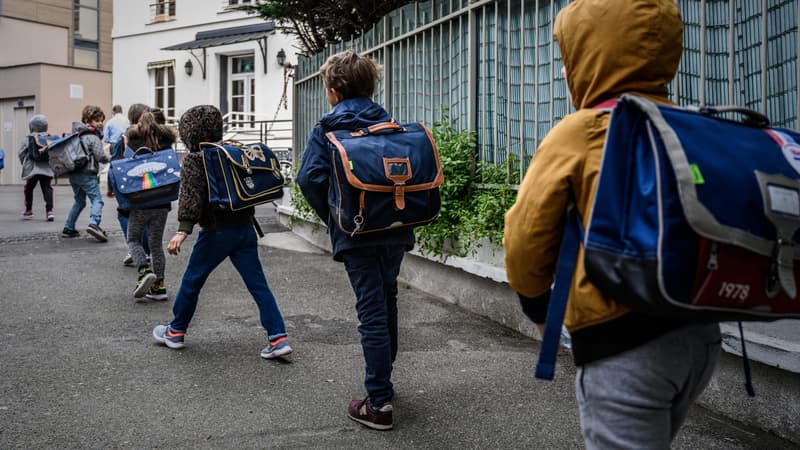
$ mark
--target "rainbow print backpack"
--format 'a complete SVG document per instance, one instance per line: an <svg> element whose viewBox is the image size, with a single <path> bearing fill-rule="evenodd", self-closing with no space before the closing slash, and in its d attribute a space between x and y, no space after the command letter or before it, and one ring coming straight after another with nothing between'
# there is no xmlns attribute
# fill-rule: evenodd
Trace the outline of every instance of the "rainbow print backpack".
<svg viewBox="0 0 800 450"><path fill-rule="evenodd" d="M145 147L141 147L130 157L112 161L109 173L109 181L113 189L120 208L128 210L135 209L144 209L172 202L178 198L180 175L180 167L178 158L175 150L171 148L155 151Z"/></svg>

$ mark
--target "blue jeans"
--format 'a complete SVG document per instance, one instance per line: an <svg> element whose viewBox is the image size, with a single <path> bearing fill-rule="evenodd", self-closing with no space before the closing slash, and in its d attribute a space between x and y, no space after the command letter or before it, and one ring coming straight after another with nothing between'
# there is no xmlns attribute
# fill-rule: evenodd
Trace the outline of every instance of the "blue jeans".
<svg viewBox="0 0 800 450"><path fill-rule="evenodd" d="M128 224L129 218L118 211L118 220L126 242L127 242L127 236ZM146 228L142 236L142 244L145 254L149 255L151 254L148 239L148 234Z"/></svg>
<svg viewBox="0 0 800 450"><path fill-rule="evenodd" d="M69 174L69 181L74 194L74 202L65 222L64 228L74 230L77 219L79 215L86 206L86 197L88 197L91 203L90 218L89 223L99 226L101 222L101 218L104 202L100 192L98 175L94 173L74 172Z"/></svg>
<svg viewBox="0 0 800 450"><path fill-rule="evenodd" d="M376 409L393 399L393 386L391 380L392 365L396 357L398 348L397 299L397 279L405 250L405 245L348 249L341 253L346 270L356 297L356 306L359 322L358 330L361 336L361 343L365 361L365 374L364 383L371 403Z"/></svg>
<svg viewBox="0 0 800 450"><path fill-rule="evenodd" d="M286 335L284 322L274 297L269 287L259 259L256 234L252 225L247 224L208 231L200 231L196 241L175 300L173 309L174 317L169 325L172 330L186 332L197 307L199 293L212 271L228 257L244 281L248 290L253 297L259 309L261 323L266 331L269 340Z"/></svg>

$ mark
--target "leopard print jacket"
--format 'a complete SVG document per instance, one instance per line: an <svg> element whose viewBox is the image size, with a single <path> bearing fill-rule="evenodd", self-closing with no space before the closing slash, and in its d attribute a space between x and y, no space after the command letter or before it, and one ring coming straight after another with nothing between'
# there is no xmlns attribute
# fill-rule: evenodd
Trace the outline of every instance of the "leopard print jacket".
<svg viewBox="0 0 800 450"><path fill-rule="evenodd" d="M196 151L185 156L182 163L178 210L179 230L190 234L195 224L199 224L203 232L229 226L238 226L251 223L254 212L252 207L239 211L213 210L208 200L208 184L204 165L202 152Z"/></svg>

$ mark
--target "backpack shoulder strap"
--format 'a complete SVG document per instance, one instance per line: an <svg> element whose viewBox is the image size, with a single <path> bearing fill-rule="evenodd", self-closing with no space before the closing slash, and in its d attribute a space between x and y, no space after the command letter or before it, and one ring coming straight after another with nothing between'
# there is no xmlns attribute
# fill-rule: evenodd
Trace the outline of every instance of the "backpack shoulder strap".
<svg viewBox="0 0 800 450"><path fill-rule="evenodd" d="M550 299L545 323L545 327L536 368L535 377L541 379L552 380L554 376L556 358L572 279L577 261L578 250L583 240L584 231L576 208L572 205L567 211L567 219L557 262L555 280ZM618 104L619 99L610 99L593 106L591 109L610 111Z"/></svg>
<svg viewBox="0 0 800 450"><path fill-rule="evenodd" d="M583 229L576 207L572 206L568 210L566 224L559 253L556 269L555 281L550 298L546 317L544 334L541 345L535 373L536 378L548 380L552 380L554 376L556 360L571 282L576 264L579 247L583 239Z"/></svg>

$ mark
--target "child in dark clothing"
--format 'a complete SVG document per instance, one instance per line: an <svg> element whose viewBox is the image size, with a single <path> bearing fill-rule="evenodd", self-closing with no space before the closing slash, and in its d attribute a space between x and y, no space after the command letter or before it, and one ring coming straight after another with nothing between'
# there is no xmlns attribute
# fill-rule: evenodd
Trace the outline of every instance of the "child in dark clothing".
<svg viewBox="0 0 800 450"><path fill-rule="evenodd" d="M356 297L356 308L360 324L358 328L366 366L364 383L368 395L363 399L350 402L347 413L350 418L370 428L381 430L391 429L393 425L392 410L393 386L391 380L392 366L398 351L397 296L397 278L405 252L412 249L415 241L413 232L409 227L378 233L353 236L346 234L335 224L328 206L328 194L331 172L330 145L325 137L327 131L340 129L351 130L365 128L374 124L391 120L390 116L382 107L370 100L381 69L376 63L351 51L330 56L320 69L328 101L333 108L320 121L310 134L296 180L304 195L321 219L327 224L332 244L334 261L343 261Z"/></svg>
<svg viewBox="0 0 800 450"><path fill-rule="evenodd" d="M173 306L174 319L167 325L157 325L152 334L157 341L173 349L184 348L184 337L197 306L199 294L209 275L220 263L229 258L243 280L258 306L261 322L267 336L267 346L261 350L260 356L265 359L284 357L291 353L284 322L276 301L269 287L259 259L256 233L252 222L254 213L253 206L239 211L220 211L212 209L208 199L208 187L200 144L204 142L219 142L222 138L222 116L216 106L202 105L188 109L180 119L179 133L190 154L185 157L182 164L178 210L179 228L168 244L168 252L174 255L178 254L183 243L196 224L200 224L200 231L194 246Z"/></svg>
<svg viewBox="0 0 800 450"><path fill-rule="evenodd" d="M35 139L37 134L45 134L48 130L48 124L47 117L43 115L34 115L29 122L30 136L26 136L20 144L18 154L22 167L22 178L25 179L24 192L24 199L25 209L21 214L22 220L30 220L34 215L32 210L33 202L33 192L37 183L39 183L45 204L46 221L54 221L53 206L53 192L52 181L54 174L47 161L34 161L29 154L29 146L31 138Z"/></svg>

